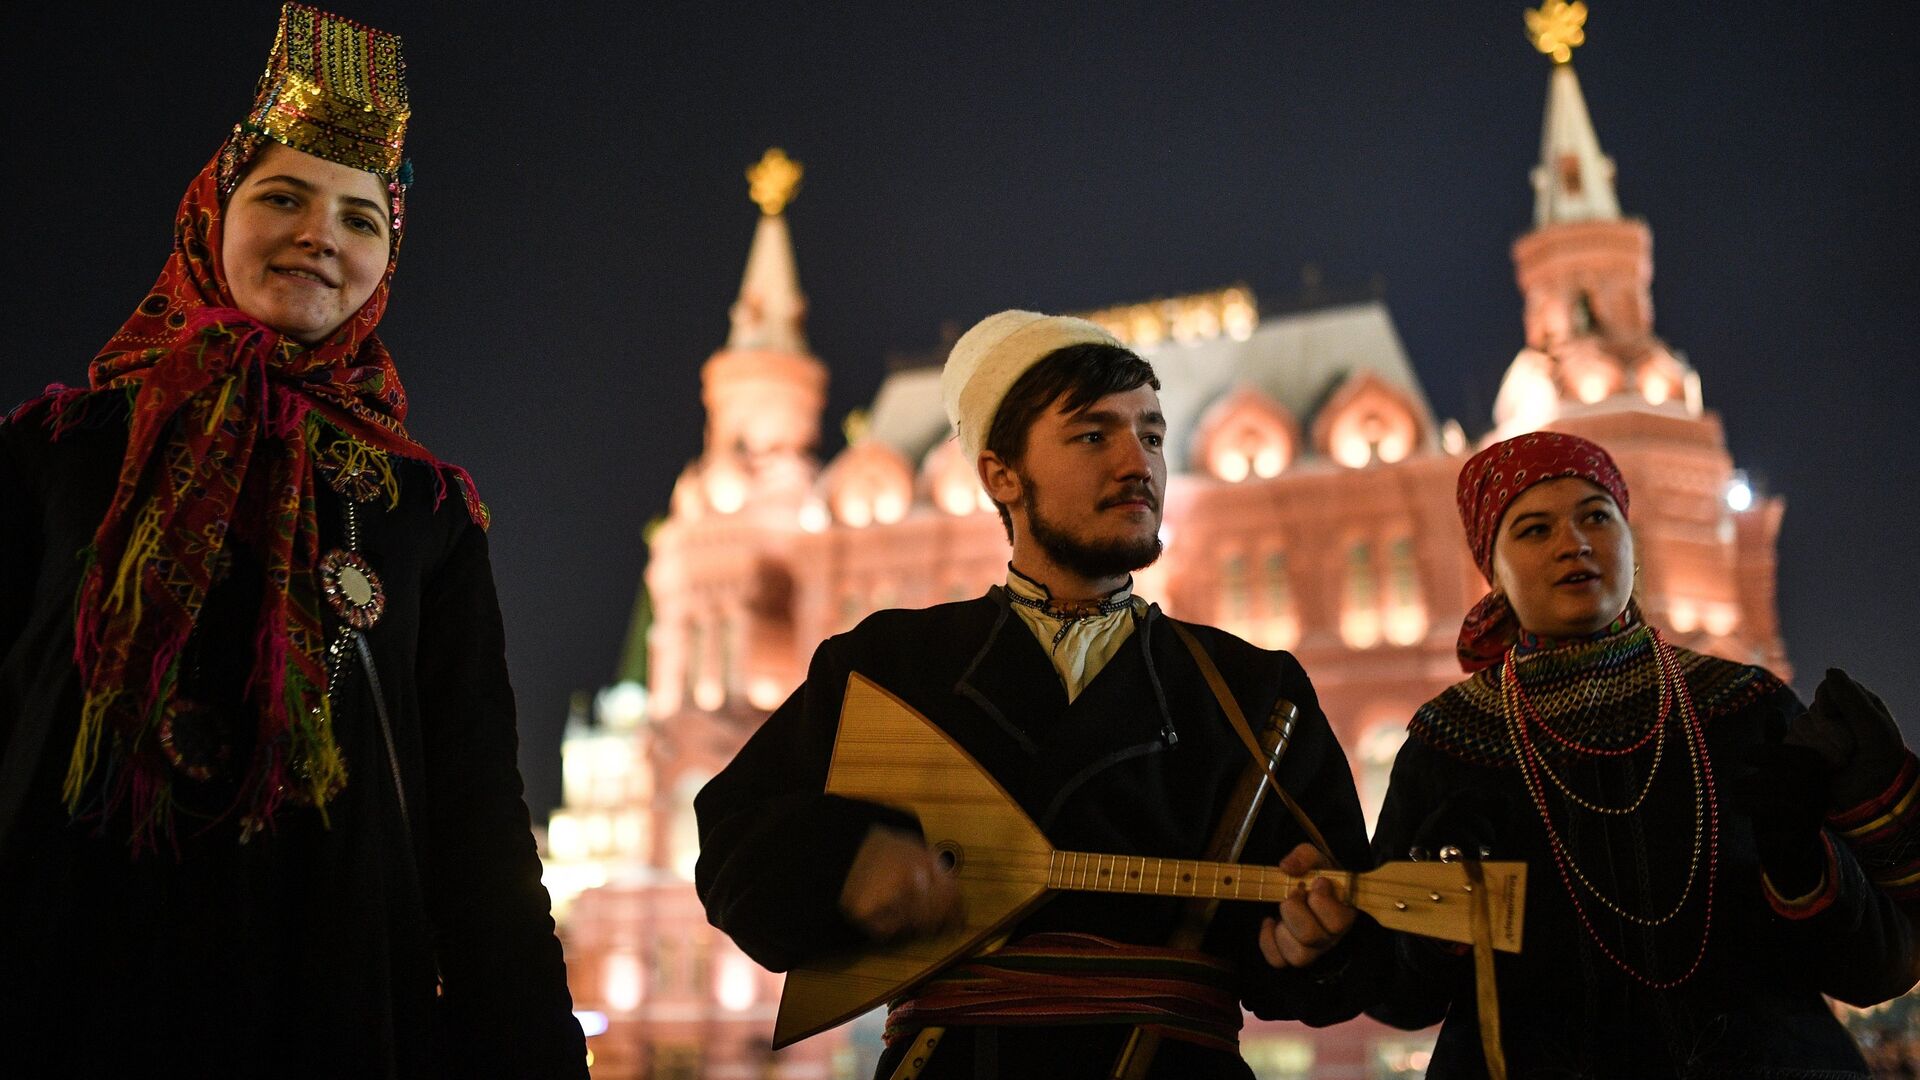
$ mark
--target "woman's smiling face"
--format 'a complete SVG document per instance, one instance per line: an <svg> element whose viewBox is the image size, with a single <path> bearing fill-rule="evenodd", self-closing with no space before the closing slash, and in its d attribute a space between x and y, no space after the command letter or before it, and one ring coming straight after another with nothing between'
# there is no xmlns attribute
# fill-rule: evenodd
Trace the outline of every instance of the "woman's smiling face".
<svg viewBox="0 0 1920 1080"><path fill-rule="evenodd" d="M1522 628L1550 637L1570 637L1599 631L1619 615L1631 598L1634 579L1633 537L1613 498L1595 484L1577 477L1565 477L1536 484L1512 500L1496 533L1493 556L1494 579L1508 599Z"/></svg>
<svg viewBox="0 0 1920 1080"><path fill-rule="evenodd" d="M229 199L223 215L222 262L226 283L239 309L278 331L309 345L323 341L354 315L369 298L387 271L391 241L387 189L376 175L270 142L264 147Z"/></svg>

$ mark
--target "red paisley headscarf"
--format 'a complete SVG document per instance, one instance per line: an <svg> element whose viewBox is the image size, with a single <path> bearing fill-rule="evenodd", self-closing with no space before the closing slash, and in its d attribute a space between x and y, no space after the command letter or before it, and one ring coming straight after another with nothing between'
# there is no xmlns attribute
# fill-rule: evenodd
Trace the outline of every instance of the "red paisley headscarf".
<svg viewBox="0 0 1920 1080"><path fill-rule="evenodd" d="M487 525L487 513L465 471L440 463L406 433L406 398L391 356L374 332L387 303L394 260L365 304L323 343L303 347L237 309L221 266L223 202L262 138L237 131L188 187L177 212L173 251L150 293L89 366L89 389L59 390L22 408L17 417L37 408L57 430L78 399L101 392L127 394L131 402L127 445L111 506L98 526L77 600L75 656L83 696L82 717L63 792L73 811L91 804L104 739L110 762L97 804L102 820L125 807L135 848L170 833L172 768L167 751L178 664L211 586L224 575L230 535L259 553L265 571L246 698L257 720L255 753L245 770L237 806L248 829L266 824L286 798L323 807L345 781L345 768L331 730L316 564L320 553L312 446L321 421L366 447L434 465L442 497L448 477L457 481L474 522ZM401 187L390 185L397 252Z"/></svg>
<svg viewBox="0 0 1920 1080"><path fill-rule="evenodd" d="M1490 583L1494 582L1493 553L1498 528L1508 507L1522 492L1541 482L1570 476L1586 479L1610 494L1625 519L1628 512L1628 491L1623 477L1609 454L1599 445L1577 436L1551 432L1536 432L1495 443L1472 457L1463 467L1458 479L1457 506L1475 562ZM1470 674L1498 662L1514 640L1519 626L1506 596L1496 588L1473 607L1465 617L1456 647L1462 668Z"/></svg>

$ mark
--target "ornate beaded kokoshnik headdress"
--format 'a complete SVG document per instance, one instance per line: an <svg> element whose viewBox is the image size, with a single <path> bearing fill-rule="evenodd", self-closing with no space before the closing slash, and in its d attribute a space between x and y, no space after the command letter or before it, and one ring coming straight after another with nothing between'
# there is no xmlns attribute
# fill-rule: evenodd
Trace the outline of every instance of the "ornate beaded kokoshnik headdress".
<svg viewBox="0 0 1920 1080"><path fill-rule="evenodd" d="M411 114L400 37L304 4L288 2L283 7L274 45L245 119L237 127L222 162L220 184L224 196L264 138L330 161L371 172L386 180L396 196L411 181L410 164L403 157L403 143Z"/></svg>

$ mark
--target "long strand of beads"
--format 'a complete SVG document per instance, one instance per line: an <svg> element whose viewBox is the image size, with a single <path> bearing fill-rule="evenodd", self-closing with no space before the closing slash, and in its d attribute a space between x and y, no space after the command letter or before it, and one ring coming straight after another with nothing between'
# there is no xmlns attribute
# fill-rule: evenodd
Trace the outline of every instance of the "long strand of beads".
<svg viewBox="0 0 1920 1080"><path fill-rule="evenodd" d="M1694 834L1687 878L1679 897L1667 913L1658 917L1643 916L1626 910L1603 893L1579 866L1552 824L1549 807L1538 777L1540 765L1529 753L1523 725L1519 724L1512 699L1518 688L1517 682L1507 685L1509 730L1518 746L1522 774L1544 824L1556 857L1565 856L1567 867L1575 879L1609 910L1619 917L1642 925L1659 926L1671 921L1683 910L1695 884L1706 831L1702 812L1700 763L1698 753L1692 756L1692 768L1695 791L1695 811ZM1658 642L1652 656L1663 697L1669 692ZM1600 808L1573 796L1572 801L1581 808L1604 811L1612 808Z"/></svg>
<svg viewBox="0 0 1920 1080"><path fill-rule="evenodd" d="M1702 964L1711 935L1719 846L1719 818L1717 792L1700 718L1682 679L1670 648L1655 630L1653 640L1657 677L1673 690L1682 716L1682 730L1694 767L1695 792L1696 850L1690 861L1688 880L1679 905L1665 918L1656 922L1625 913L1595 889L1578 867L1553 826L1543 787L1527 766L1525 756L1520 754L1523 778L1543 822L1559 876L1587 935L1610 961L1630 977L1653 990L1671 989L1690 980ZM1667 979L1655 979L1628 963L1602 938L1573 884L1577 880L1618 916L1642 925L1655 926L1670 920L1683 907L1697 877L1699 833L1704 831L1707 865L1701 938L1690 965L1680 975ZM1510 731L1517 720L1508 691ZM1505 674L1512 675L1511 652Z"/></svg>
<svg viewBox="0 0 1920 1080"><path fill-rule="evenodd" d="M1509 715L1519 715L1518 725L1511 725L1520 755L1531 760L1534 768L1543 773L1573 803L1591 812L1608 815L1626 815L1637 811L1651 792L1661 764L1666 737L1665 733L1673 699L1669 686L1659 675L1658 656L1652 658L1655 669L1658 700L1656 721L1649 729L1649 736L1658 734L1653 743L1653 754L1645 781L1638 795L1625 806L1609 807L1588 801L1576 793L1567 782L1554 772L1528 736L1528 720L1554 734L1525 695L1517 674L1510 662L1503 672L1504 687L1510 699ZM1648 740L1645 736L1630 749L1617 751L1589 748L1562 740L1563 744L1576 751L1602 756L1620 756L1644 745Z"/></svg>
<svg viewBox="0 0 1920 1080"><path fill-rule="evenodd" d="M1656 917L1643 916L1629 911L1602 892L1579 866L1552 823L1549 807L1538 774L1540 766L1528 752L1523 728L1513 723L1510 718L1509 729L1521 751L1517 756L1525 783L1545 826L1548 838L1556 858L1564 857L1566 868L1578 882L1604 906L1619 917L1642 925L1659 926L1671 921L1684 909L1696 879L1705 833L1702 819L1697 755L1694 760L1695 800L1694 834L1687 879L1674 906L1663 915ZM1576 799L1575 804L1587 809L1592 806Z"/></svg>

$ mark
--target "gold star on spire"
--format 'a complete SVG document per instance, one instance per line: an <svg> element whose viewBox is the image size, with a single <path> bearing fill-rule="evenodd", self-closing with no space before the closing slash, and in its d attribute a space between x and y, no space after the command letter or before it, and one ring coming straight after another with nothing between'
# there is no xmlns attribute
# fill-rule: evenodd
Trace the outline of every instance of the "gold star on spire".
<svg viewBox="0 0 1920 1080"><path fill-rule="evenodd" d="M1558 64L1569 63L1573 49L1585 42L1584 25L1588 12L1586 4L1577 0L1570 3L1565 0L1544 0L1539 10L1526 10L1525 18L1530 38L1538 51L1549 56Z"/></svg>
<svg viewBox="0 0 1920 1080"><path fill-rule="evenodd" d="M842 424L842 430L846 443L851 446L865 440L871 430L871 415L868 410L856 408L848 413Z"/></svg>
<svg viewBox="0 0 1920 1080"><path fill-rule="evenodd" d="M780 147L768 149L759 162L745 171L750 184L750 197L767 217L779 215L796 194L804 171L803 166L789 158Z"/></svg>

